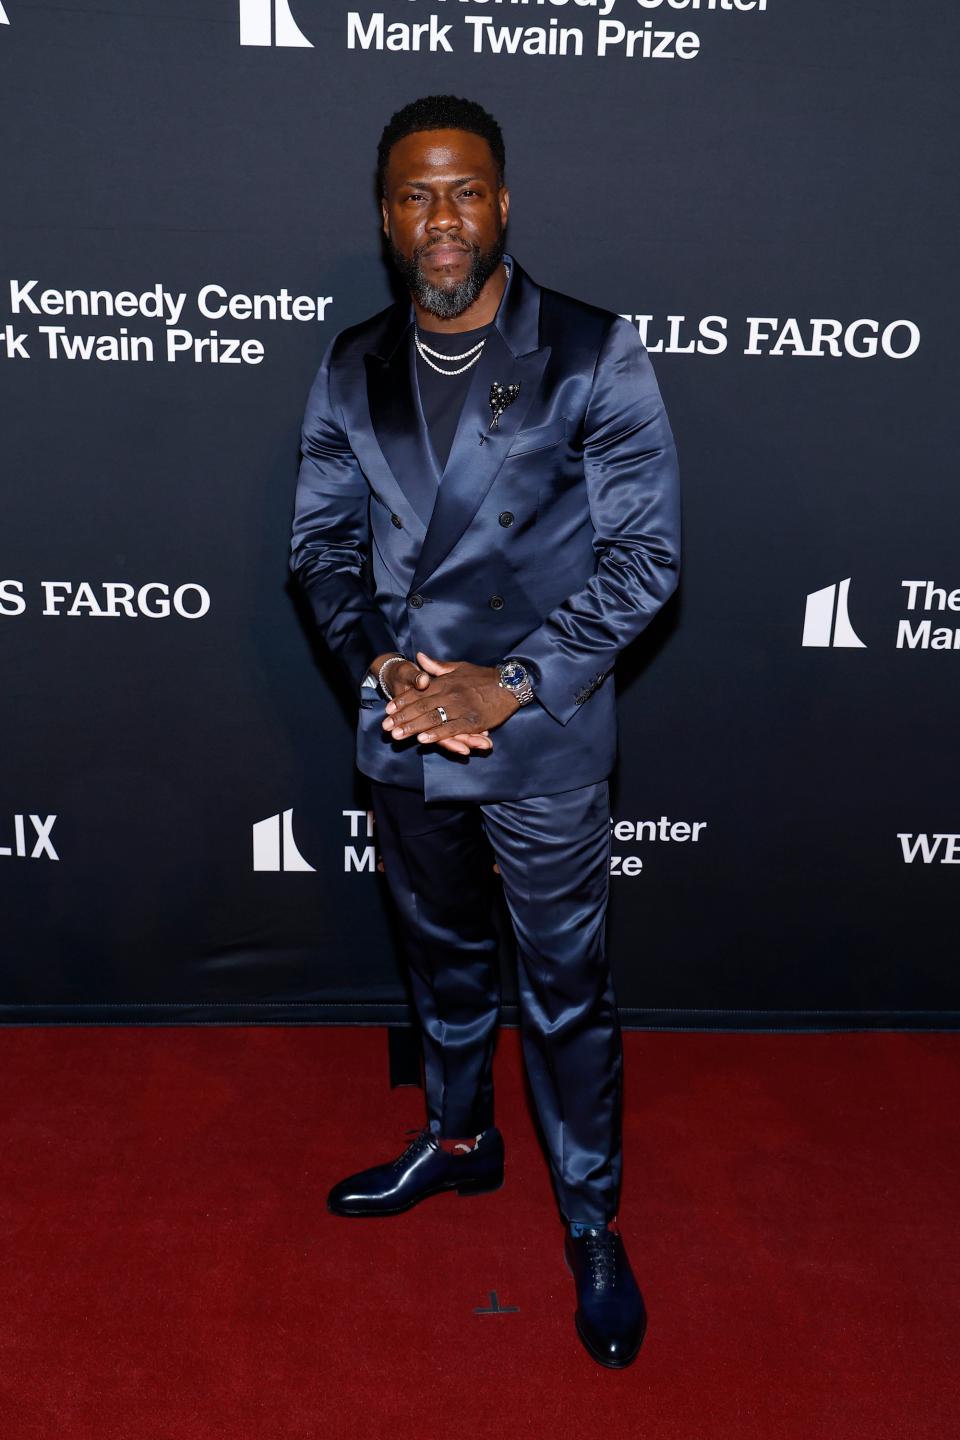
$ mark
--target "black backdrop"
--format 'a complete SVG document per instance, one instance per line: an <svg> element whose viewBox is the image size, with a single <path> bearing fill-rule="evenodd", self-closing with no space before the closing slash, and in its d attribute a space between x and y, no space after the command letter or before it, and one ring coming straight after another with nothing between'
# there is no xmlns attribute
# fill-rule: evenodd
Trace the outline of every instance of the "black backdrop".
<svg viewBox="0 0 960 1440"><path fill-rule="evenodd" d="M946 0L603 1L599 4L453 0L196 0L179 7L162 0L4 0L0 13L3 194L0 306L4 496L0 550L2 1003L6 1020L300 1020L401 1017L403 1002L362 782L352 771L352 708L310 634L286 567L302 405L327 340L390 299L371 178L376 140L390 112L416 95L446 90L480 99L503 124L513 205L508 246L537 280L633 317L649 344L680 448L685 497L685 568L680 595L618 667L621 731L609 939L626 1020L652 1024L953 1024L960 1009L955 935L960 819L955 733L960 622L956 441L957 9Z"/></svg>

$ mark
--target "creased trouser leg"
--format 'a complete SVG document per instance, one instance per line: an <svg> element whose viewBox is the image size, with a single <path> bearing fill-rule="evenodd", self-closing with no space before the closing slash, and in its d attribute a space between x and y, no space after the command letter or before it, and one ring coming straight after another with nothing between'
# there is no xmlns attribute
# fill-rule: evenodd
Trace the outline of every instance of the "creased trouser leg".
<svg viewBox="0 0 960 1440"><path fill-rule="evenodd" d="M467 1136L493 1124L492 1053L500 1000L496 934L492 921L492 860L477 805L425 804L422 792L371 781L377 840L390 893L398 911L413 1000L422 1031L427 1112L431 1126L444 1136Z"/></svg>
<svg viewBox="0 0 960 1440"><path fill-rule="evenodd" d="M621 1037L615 996L605 949L605 924L609 885L610 841L609 782L551 795L482 805L486 829L496 856L517 940L522 1039L528 1075L545 1139L561 1212L570 1219L604 1222L616 1215L621 1175Z"/></svg>

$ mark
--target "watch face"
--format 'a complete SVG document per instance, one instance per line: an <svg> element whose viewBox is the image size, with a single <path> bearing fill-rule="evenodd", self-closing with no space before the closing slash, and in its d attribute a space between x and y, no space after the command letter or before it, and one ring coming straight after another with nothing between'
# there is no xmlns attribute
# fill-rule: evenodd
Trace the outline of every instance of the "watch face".
<svg viewBox="0 0 960 1440"><path fill-rule="evenodd" d="M523 682L526 677L526 673L523 667L517 661L506 662L501 672L504 683L514 688L519 687Z"/></svg>

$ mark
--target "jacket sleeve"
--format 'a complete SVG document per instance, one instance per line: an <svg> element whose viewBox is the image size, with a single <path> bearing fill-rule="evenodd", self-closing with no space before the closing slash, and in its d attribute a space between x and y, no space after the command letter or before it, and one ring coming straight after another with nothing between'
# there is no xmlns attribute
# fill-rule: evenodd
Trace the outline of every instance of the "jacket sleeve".
<svg viewBox="0 0 960 1440"><path fill-rule="evenodd" d="M676 447L647 351L631 322L616 318L601 346L584 421L584 473L598 565L592 578L545 617L540 624L508 652L531 669L537 699L557 721L565 725L613 667L619 654L645 627L677 587L680 555L680 498Z"/></svg>
<svg viewBox="0 0 960 1440"><path fill-rule="evenodd" d="M308 596L318 628L331 651L339 658L359 690L371 662L381 653L400 649L361 572L370 547L368 484L352 451L341 416L331 396L330 369L335 339L328 347L309 393L301 435L301 453L292 531L290 567Z"/></svg>

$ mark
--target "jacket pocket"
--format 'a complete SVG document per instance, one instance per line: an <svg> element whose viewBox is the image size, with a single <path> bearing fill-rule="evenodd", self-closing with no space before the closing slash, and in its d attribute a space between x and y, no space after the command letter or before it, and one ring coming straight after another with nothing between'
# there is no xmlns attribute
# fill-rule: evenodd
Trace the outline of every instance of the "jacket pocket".
<svg viewBox="0 0 960 1440"><path fill-rule="evenodd" d="M517 432L506 457L507 461L521 454L526 455L539 450L549 448L565 440L568 433L568 420L561 416L545 425Z"/></svg>

